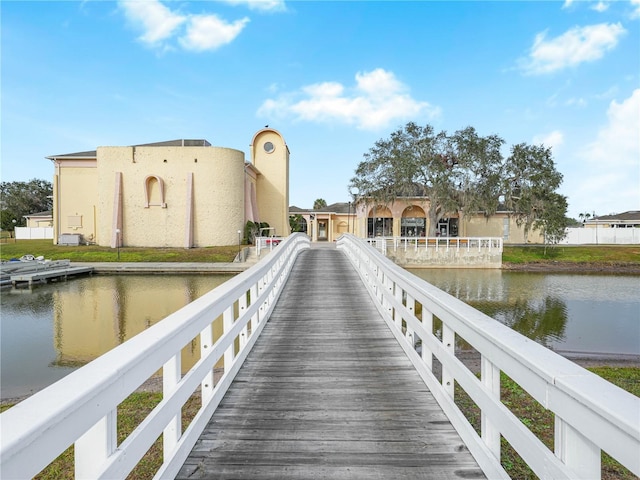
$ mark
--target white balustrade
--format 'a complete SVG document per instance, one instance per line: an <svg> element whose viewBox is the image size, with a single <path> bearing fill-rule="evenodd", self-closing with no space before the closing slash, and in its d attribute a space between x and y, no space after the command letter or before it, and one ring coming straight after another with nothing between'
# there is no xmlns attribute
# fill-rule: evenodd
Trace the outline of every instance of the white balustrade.
<svg viewBox="0 0 640 480"><path fill-rule="evenodd" d="M256 250L256 254L259 258L263 251L268 251L270 252L281 243L285 239L282 237L277 237L273 236L267 237L261 236L259 237L255 237L254 241Z"/></svg>
<svg viewBox="0 0 640 480"><path fill-rule="evenodd" d="M40 392L19 403L0 415L0 471L2 478L32 478L71 445L75 444L75 477L97 479L125 478L161 434L163 438L163 463L155 478L171 478L175 476L217 407L266 323L299 252L309 247L309 238L302 234L294 234L283 240L271 256L243 273L238 275L146 330ZM162 370L163 386L163 399L125 440L117 446L117 406L158 370ZM200 340L201 358L187 373L181 374L181 350L196 338ZM181 417L182 408L197 389L201 390L202 406L186 429L182 432ZM224 328L222 336L214 340L212 325L221 316ZM214 384L214 367L223 358L224 372L218 382ZM236 338L240 348L235 350Z"/></svg>
<svg viewBox="0 0 640 480"><path fill-rule="evenodd" d="M640 399L518 333L397 266L373 247L370 242L347 234L338 238L337 247L345 252L361 277L380 313L488 478L509 478L500 463L500 436L504 437L540 479L601 479L600 462L601 452L605 451L636 475L640 475ZM500 400L500 375L502 371L555 416L554 451L547 448ZM454 382L458 384L481 410L481 434L477 433L454 402ZM471 345L481 356L481 378L476 377L455 355L455 336ZM478 248L502 248L501 239L450 239L439 238L433 247ZM406 248L416 244L415 238L393 240L387 247ZM433 317L443 322L441 340L433 331ZM432 372L433 357L442 365L441 381ZM421 353L417 352L415 336L421 340ZM416 314L416 303L422 306L420 318Z"/></svg>
<svg viewBox="0 0 640 480"><path fill-rule="evenodd" d="M469 251L473 248L479 251L485 249L490 252L502 252L503 248L503 239L498 237L376 237L368 240L370 244L374 244L377 250L385 254L389 248L394 251L412 249L417 252L420 249L433 249L437 251L441 249L449 250L454 249L458 251L464 250Z"/></svg>

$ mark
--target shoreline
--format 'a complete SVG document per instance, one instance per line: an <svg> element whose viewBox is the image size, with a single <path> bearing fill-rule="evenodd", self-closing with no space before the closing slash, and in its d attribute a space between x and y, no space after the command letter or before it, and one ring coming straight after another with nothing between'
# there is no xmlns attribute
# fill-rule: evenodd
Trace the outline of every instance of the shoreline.
<svg viewBox="0 0 640 480"><path fill-rule="evenodd" d="M500 270L507 271L512 271L536 273L573 273L578 274L582 273L619 274L640 275L640 263L616 263L594 262L584 262L580 263L556 261L549 261L547 262L537 262L519 263L503 262Z"/></svg>

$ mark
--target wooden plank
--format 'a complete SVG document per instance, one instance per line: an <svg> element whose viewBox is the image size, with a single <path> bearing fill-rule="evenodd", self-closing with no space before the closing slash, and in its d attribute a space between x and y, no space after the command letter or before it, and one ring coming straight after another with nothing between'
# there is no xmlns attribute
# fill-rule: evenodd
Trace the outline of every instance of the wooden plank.
<svg viewBox="0 0 640 480"><path fill-rule="evenodd" d="M378 314L358 276L341 252L330 248L305 251L297 262L269 321L241 370L176 478L181 479L209 478L277 479L356 478L485 478L459 437Z"/></svg>

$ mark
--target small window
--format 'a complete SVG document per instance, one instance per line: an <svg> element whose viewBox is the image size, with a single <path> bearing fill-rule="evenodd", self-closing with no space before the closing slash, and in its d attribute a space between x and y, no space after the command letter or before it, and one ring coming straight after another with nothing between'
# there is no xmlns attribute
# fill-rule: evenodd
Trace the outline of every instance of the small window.
<svg viewBox="0 0 640 480"><path fill-rule="evenodd" d="M264 147L265 152L268 153L272 153L275 149L275 147L273 143L268 141L269 142L265 142Z"/></svg>

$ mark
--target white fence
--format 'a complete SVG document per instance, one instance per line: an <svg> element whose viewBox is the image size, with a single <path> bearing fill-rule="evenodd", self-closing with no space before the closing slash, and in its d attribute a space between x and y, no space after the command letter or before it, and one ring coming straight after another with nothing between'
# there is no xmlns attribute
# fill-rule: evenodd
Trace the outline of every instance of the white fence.
<svg viewBox="0 0 640 480"><path fill-rule="evenodd" d="M566 237L559 244L640 244L640 228L606 228L595 227L591 228L568 228Z"/></svg>
<svg viewBox="0 0 640 480"><path fill-rule="evenodd" d="M53 227L15 227L15 237L17 240L24 239L54 239Z"/></svg>
<svg viewBox="0 0 640 480"><path fill-rule="evenodd" d="M308 236L296 233L283 241L273 255L95 360L0 415L0 471L2 478L31 478L45 467L70 445L75 444L75 478L105 479L125 478L161 434L163 439L163 463L155 478L174 478L221 400L268 319L299 252L309 246ZM118 405L159 369L162 369L163 399L126 439L117 446L116 414ZM181 375L181 350L198 337L200 343L201 359L186 373ZM182 432L181 414L184 404L198 389L202 394L202 406L187 428ZM213 338L212 323L222 316L223 332L221 338ZM214 383L214 366L222 361L225 373Z"/></svg>
<svg viewBox="0 0 640 480"><path fill-rule="evenodd" d="M376 237L366 240L373 245L385 255L389 249L409 251L413 250L417 251L423 249L444 250L467 251L480 251L485 250L492 252L501 253L503 250L503 239L498 237Z"/></svg>
<svg viewBox="0 0 640 480"><path fill-rule="evenodd" d="M397 266L361 239L348 235L342 235L336 245L346 253L367 287L379 311L488 478L510 478L500 464L501 436L514 448L540 479L601 479L601 450L605 451L636 475L640 474L640 399L619 388L503 325ZM554 437L554 452L547 448L500 400L500 375L502 371L523 388L545 408L553 412L555 420ZM481 432L480 436L454 402L454 384L459 385L481 410ZM455 356L456 337L462 338L481 355L481 375L480 380ZM433 372L434 358L442 365L440 379ZM439 334L434 333L434 318L443 322Z"/></svg>
<svg viewBox="0 0 640 480"><path fill-rule="evenodd" d="M409 268L500 268L502 264L503 240L498 237L378 237L366 240L398 265Z"/></svg>

